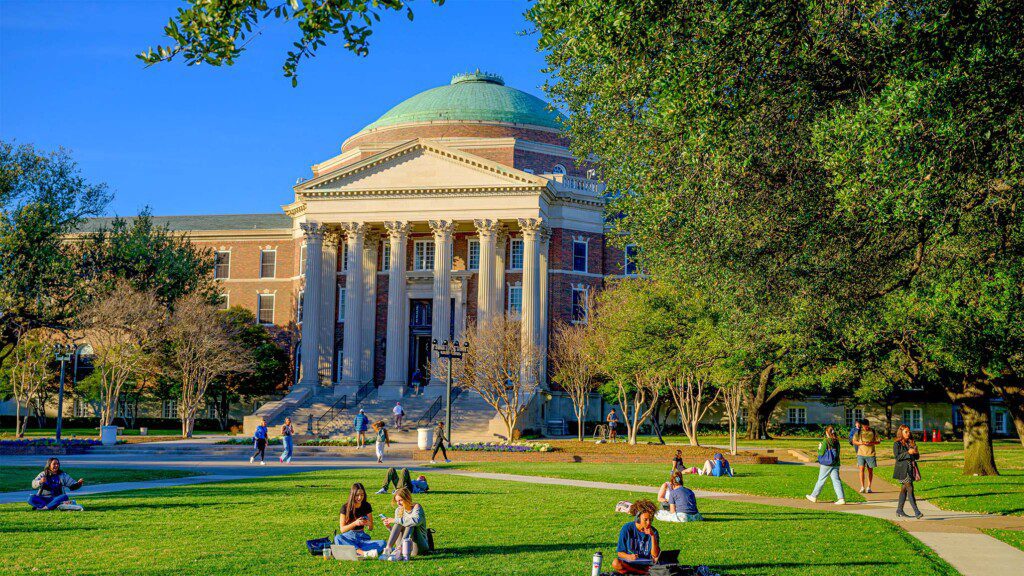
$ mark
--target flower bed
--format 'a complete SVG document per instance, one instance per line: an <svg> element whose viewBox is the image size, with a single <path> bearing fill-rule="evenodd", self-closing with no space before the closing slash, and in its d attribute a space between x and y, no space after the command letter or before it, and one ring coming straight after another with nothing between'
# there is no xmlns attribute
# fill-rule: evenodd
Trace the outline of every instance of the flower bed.
<svg viewBox="0 0 1024 576"><path fill-rule="evenodd" d="M553 447L549 444L534 442L514 442L510 443L492 442L472 442L470 443L454 444L448 449L454 451L491 452L512 452L516 453L529 452L551 452Z"/></svg>
<svg viewBox="0 0 1024 576"><path fill-rule="evenodd" d="M335 446L339 447L352 446L356 446L356 441L355 437L341 437L343 438L320 439L309 439L296 442L297 446ZM250 446L254 444L253 437L241 437L239 438L232 438L218 442L218 444L235 445L243 445ZM278 446L282 445L282 440L279 436L268 439L268 445Z"/></svg>
<svg viewBox="0 0 1024 576"><path fill-rule="evenodd" d="M101 446L101 441L93 439L67 439L59 442L52 438L39 438L35 439L27 439L5 440L0 441L0 454L5 455L56 455L79 454L87 452L94 446Z"/></svg>
<svg viewBox="0 0 1024 576"><path fill-rule="evenodd" d="M253 445L255 440L251 437L241 437L237 438L231 438L217 442L217 444L228 445ZM268 439L268 445L282 445L281 437L276 437Z"/></svg>

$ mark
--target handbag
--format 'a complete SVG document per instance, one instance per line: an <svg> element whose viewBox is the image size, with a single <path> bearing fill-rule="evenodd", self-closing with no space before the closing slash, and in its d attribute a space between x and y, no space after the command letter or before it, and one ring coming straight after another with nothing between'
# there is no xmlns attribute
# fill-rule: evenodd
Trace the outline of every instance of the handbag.
<svg viewBox="0 0 1024 576"><path fill-rule="evenodd" d="M920 481L922 478L917 462L912 462L912 477L913 481Z"/></svg>
<svg viewBox="0 0 1024 576"><path fill-rule="evenodd" d="M819 464L826 466L834 466L838 458L838 450L829 446L824 452L818 459Z"/></svg>
<svg viewBox="0 0 1024 576"><path fill-rule="evenodd" d="M432 552L435 550L434 535L434 529L427 529L426 536L427 538L428 550Z"/></svg>
<svg viewBox="0 0 1024 576"><path fill-rule="evenodd" d="M306 541L307 548L312 556L322 556L325 548L329 549L331 545L331 538L319 538Z"/></svg>

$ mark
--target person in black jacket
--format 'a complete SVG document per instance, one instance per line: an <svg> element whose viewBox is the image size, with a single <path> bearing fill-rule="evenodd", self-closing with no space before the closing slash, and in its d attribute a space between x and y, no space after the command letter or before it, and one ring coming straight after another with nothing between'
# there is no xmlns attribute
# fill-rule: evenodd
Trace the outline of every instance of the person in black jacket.
<svg viewBox="0 0 1024 576"><path fill-rule="evenodd" d="M444 433L444 421L439 421L436 427L430 463L435 464L435 458L439 450L441 451L446 463L450 463L444 444L448 440Z"/></svg>
<svg viewBox="0 0 1024 576"><path fill-rule="evenodd" d="M914 483L919 453L916 444L911 435L911 431L907 425L901 425L898 429L896 435L896 441L893 448L895 463L893 478L901 483L898 506L896 513L898 517L910 517L902 511L908 498L917 519L923 518L923 514L918 509L914 492Z"/></svg>

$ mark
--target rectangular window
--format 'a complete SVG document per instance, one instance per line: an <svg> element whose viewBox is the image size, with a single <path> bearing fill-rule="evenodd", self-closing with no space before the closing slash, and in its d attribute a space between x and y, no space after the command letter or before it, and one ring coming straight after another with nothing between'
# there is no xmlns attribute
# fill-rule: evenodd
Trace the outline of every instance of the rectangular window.
<svg viewBox="0 0 1024 576"><path fill-rule="evenodd" d="M588 315L587 298L588 290L584 287L573 287L571 297L572 307L571 311L572 323L577 324L586 324L588 321Z"/></svg>
<svg viewBox="0 0 1024 576"><path fill-rule="evenodd" d="M338 315L337 322L344 322L345 318L346 288L340 287L338 289L338 306L337 304Z"/></svg>
<svg viewBox="0 0 1024 576"><path fill-rule="evenodd" d="M845 420L845 425L848 429L852 429L855 421L862 420L864 416L863 415L863 409L857 408L845 408L845 412L844 416Z"/></svg>
<svg viewBox="0 0 1024 576"><path fill-rule="evenodd" d="M307 245L303 243L300 250L299 275L304 277L306 268L307 260Z"/></svg>
<svg viewBox="0 0 1024 576"><path fill-rule="evenodd" d="M907 425L912 431L919 431L923 430L922 412L921 408L909 408L903 410L903 424Z"/></svg>
<svg viewBox="0 0 1024 576"><path fill-rule="evenodd" d="M432 270L434 266L434 258L435 248L433 240L421 240L414 243L414 270Z"/></svg>
<svg viewBox="0 0 1024 576"><path fill-rule="evenodd" d="M468 241L467 260L467 270L479 270L480 250L480 244L479 239L471 239Z"/></svg>
<svg viewBox="0 0 1024 576"><path fill-rule="evenodd" d="M174 419L179 417L178 410L178 401L175 399L167 399L169 400L164 400L162 408L162 417L168 419Z"/></svg>
<svg viewBox="0 0 1024 576"><path fill-rule="evenodd" d="M227 310L229 307L229 293L224 293L219 295L218 306L220 310Z"/></svg>
<svg viewBox="0 0 1024 576"><path fill-rule="evenodd" d="M521 285L510 285L508 292L508 313L517 315L521 314L522 306L522 289Z"/></svg>
<svg viewBox="0 0 1024 576"><path fill-rule="evenodd" d="M349 251L348 244L346 241L342 246L342 271L347 271L349 266Z"/></svg>
<svg viewBox="0 0 1024 576"><path fill-rule="evenodd" d="M801 407L788 408L788 423L790 424L801 425L806 424L806 408Z"/></svg>
<svg viewBox="0 0 1024 576"><path fill-rule="evenodd" d="M215 260L214 279L225 279L229 278L230 272L230 261L231 251L217 251L215 254Z"/></svg>
<svg viewBox="0 0 1024 576"><path fill-rule="evenodd" d="M524 252L523 239L511 239L510 246L509 269L512 270L521 270L523 266Z"/></svg>
<svg viewBox="0 0 1024 576"><path fill-rule="evenodd" d="M1001 410L997 410L993 412L993 429L994 433L1004 435L1008 433L1008 427L1007 423L1008 417L1008 412Z"/></svg>
<svg viewBox="0 0 1024 576"><path fill-rule="evenodd" d="M587 266L588 244L584 241L573 241L573 271L578 272L587 272Z"/></svg>
<svg viewBox="0 0 1024 576"><path fill-rule="evenodd" d="M258 306L257 319L259 323L269 325L274 323L275 294L258 294Z"/></svg>
<svg viewBox="0 0 1024 576"><path fill-rule="evenodd" d="M260 257L260 278L274 278L276 274L276 250L261 250Z"/></svg>
<svg viewBox="0 0 1024 576"><path fill-rule="evenodd" d="M624 253L624 263L623 270L625 275L635 275L638 273L638 269L636 261L637 253L637 246L632 244L625 246Z"/></svg>
<svg viewBox="0 0 1024 576"><path fill-rule="evenodd" d="M296 322L301 324L303 320L304 308L304 291L298 294L297 302L296 317Z"/></svg>
<svg viewBox="0 0 1024 576"><path fill-rule="evenodd" d="M385 240L381 251L382 257L380 271L389 271L390 269L391 246L389 241Z"/></svg>

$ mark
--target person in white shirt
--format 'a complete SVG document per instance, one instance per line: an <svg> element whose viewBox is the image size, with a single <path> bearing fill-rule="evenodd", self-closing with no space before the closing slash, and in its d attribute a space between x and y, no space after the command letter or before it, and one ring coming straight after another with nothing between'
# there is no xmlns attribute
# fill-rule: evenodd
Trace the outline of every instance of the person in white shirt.
<svg viewBox="0 0 1024 576"><path fill-rule="evenodd" d="M402 424L402 420L405 414L405 409L401 406L400 402L396 402L396 404L393 411L395 426L397 429L401 429Z"/></svg>

